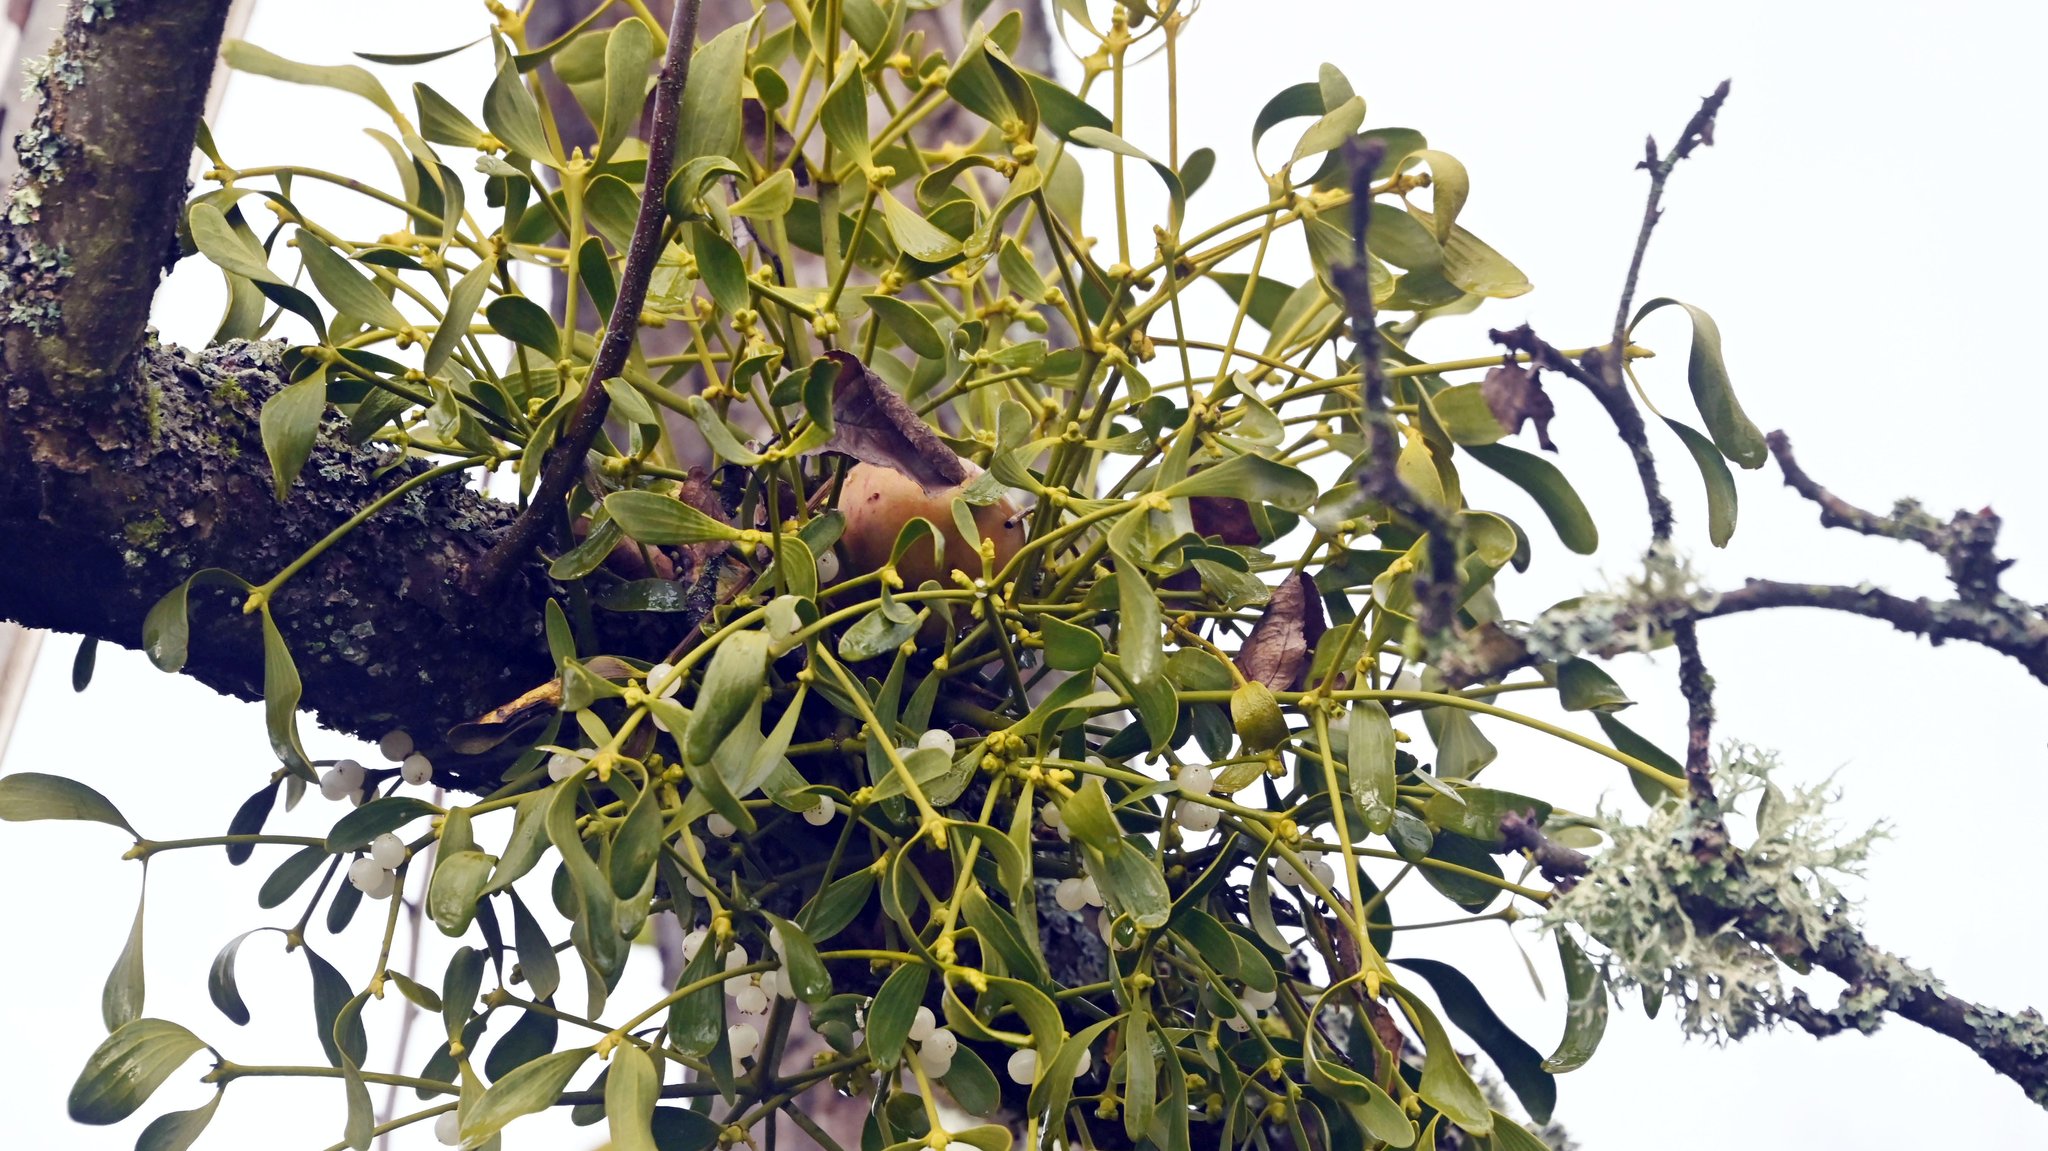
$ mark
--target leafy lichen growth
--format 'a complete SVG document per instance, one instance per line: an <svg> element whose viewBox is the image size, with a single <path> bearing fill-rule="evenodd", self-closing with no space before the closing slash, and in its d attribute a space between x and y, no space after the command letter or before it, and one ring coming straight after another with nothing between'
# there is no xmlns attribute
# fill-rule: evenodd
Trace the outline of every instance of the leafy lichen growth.
<svg viewBox="0 0 2048 1151"><path fill-rule="evenodd" d="M1726 813L1750 806L1756 835L1739 853L1703 845L1720 841L1719 812L1670 798L1640 824L1602 817L1611 840L1586 877L1549 909L1546 924L1575 924L1606 949L1609 977L1617 986L1646 988L1680 1003L1685 1031L1720 1043L1768 1028L1801 1003L1783 984L1784 963L1760 938L1814 945L1849 924L1853 906L1835 880L1858 875L1881 826L1844 840L1826 810L1835 793L1827 789L1781 788L1769 778L1779 765L1775 755L1744 745L1728 745L1716 760L1715 787ZM1928 978L1910 968L1866 981L1850 998L1880 997L1870 1002L1844 1002L1843 1007L1874 1024L1894 996Z"/></svg>
<svg viewBox="0 0 2048 1151"><path fill-rule="evenodd" d="M1703 584L1687 558L1668 541L1656 541L1644 555L1641 569L1602 592L1588 594L1543 614L1527 626L1524 638L1531 653L1544 660L1559 660L1587 653L1603 656L1651 650L1656 645L1657 621L1679 608L1697 612L1711 609L1718 595Z"/></svg>

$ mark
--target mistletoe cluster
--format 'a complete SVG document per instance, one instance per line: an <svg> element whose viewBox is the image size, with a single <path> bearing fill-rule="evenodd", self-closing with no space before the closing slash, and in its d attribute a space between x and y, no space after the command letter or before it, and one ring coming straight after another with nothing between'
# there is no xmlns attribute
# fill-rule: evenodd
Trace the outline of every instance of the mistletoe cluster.
<svg viewBox="0 0 2048 1151"><path fill-rule="evenodd" d="M150 613L144 646L166 671L185 663L202 588L224 589L262 623L268 729L282 765L214 837L136 841L131 858L200 847L278 856L259 902L279 908L322 877L282 941L307 957L325 1068L247 1066L184 1025L143 1015L141 925L106 986L106 1039L70 1098L79 1121L120 1121L202 1047L214 1086L289 1073L336 1079L349 1104L339 1148L418 1122L451 1144L491 1148L520 1116L570 1106L624 1149L700 1149L752 1140L779 1115L835 1147L796 1100L817 1084L861 1100L863 1148L1543 1146L1456 1047L1451 1026L1480 1049L1530 1120L1549 1122L1557 1077L1592 1057L1607 1013L1607 981L1680 994L1700 1030L1735 1030L1794 1013L1777 988L1777 957L1834 940L1847 906L1804 853L1745 869L1730 853L1711 771L1694 620L1735 609L1689 576L1636 402L1634 324L1669 305L1693 322L1687 381L1699 424L1664 418L1705 481L1713 545L1735 530L1734 473L1768 457L1732 392L1712 319L1691 305L1626 297L1605 343L1561 352L1523 328L1463 361L1425 363L1407 349L1424 324L1530 290L1523 273L1464 226L1468 169L1414 129L1369 124L1367 101L1332 64L1263 104L1250 143L1267 199L1211 208L1199 197L1219 153L1126 136L1124 87L1155 52L1172 92L1185 5L1056 6L1062 32L1083 47L1075 90L1015 62L1021 20L965 0L959 49L930 47L921 2L779 0L699 43L694 1L669 20L609 0L562 38L530 43L527 14L503 9L475 50L496 54L486 92L397 99L359 66L298 64L238 42L225 55L239 70L352 92L375 107L396 175L234 164L201 132L208 167L179 239L227 278L219 344L294 335L248 351L288 377L260 407L276 498L288 504L317 443L344 438L386 491L275 574L196 571ZM439 731L382 731L383 765L312 761L296 734L301 662L351 659L349 636L293 651L271 615L291 582L365 522L424 513L423 495L492 476L517 494L493 549L461 577L483 605L509 584L544 583L551 681ZM1502 617L1496 585L1557 547L1590 555L1599 533L1550 452L1548 378L1591 387L1635 455L1655 528L1641 577L1521 623ZM1423 956L1432 926L1549 914L1571 996L1562 1042L1548 1058L1508 1030L1467 975ZM1626 774L1659 815L1634 829L1481 783L1507 724L1543 732L1574 758ZM1615 718L1631 701L1595 659L1676 642L1695 719L1687 756L1675 759ZM128 821L84 784L28 773L0 780L0 817ZM446 1028L421 1067L371 1067L368 1023L391 990ZM309 924L348 931L366 899L385 901L376 967L344 974L312 949ZM323 182L388 206L393 230L371 237L327 228L293 194ZM1700 896L1779 906L1769 949L1692 925ZM623 972L662 931L679 941L671 990L651 1002L614 1002ZM396 966L391 945L409 914L463 943L442 972ZM265 832L311 785L343 810L322 837ZM1541 521L1473 506L1462 479L1478 467L1526 493ZM1750 996L1732 1024L1690 994L1706 961ZM187 1147L213 1115L208 1106L155 1119L139 1147ZM1676 162L1708 142L1723 87L1652 170L1653 201ZM221 951L208 986L229 1021L248 1020L233 972L249 932ZM1402 886L1441 896L1442 923L1395 923L1387 897ZM1527 690L1598 722L1591 735L1503 706ZM1126 181L1162 187L1165 217L1136 228ZM1189 327L1189 292L1231 303L1227 325ZM1266 275L1282 250L1305 251L1315 274L1295 285ZM422 1107L379 1117L371 1085L413 1088ZM1084 153L1103 153L1113 186L1084 195Z"/></svg>

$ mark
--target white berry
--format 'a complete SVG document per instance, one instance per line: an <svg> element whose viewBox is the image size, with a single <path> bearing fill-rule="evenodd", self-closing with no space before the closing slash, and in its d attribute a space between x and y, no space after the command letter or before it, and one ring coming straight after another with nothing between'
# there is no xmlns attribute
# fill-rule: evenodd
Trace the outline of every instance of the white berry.
<svg viewBox="0 0 2048 1151"><path fill-rule="evenodd" d="M837 580L840 570L840 562L836 551L829 549L816 558L816 564L818 579L821 584L829 584Z"/></svg>
<svg viewBox="0 0 2048 1151"><path fill-rule="evenodd" d="M1177 778L1177 785L1182 795L1197 797L1208 796L1213 792L1214 780L1212 771L1206 766L1198 764L1191 764L1182 767Z"/></svg>
<svg viewBox="0 0 2048 1151"><path fill-rule="evenodd" d="M1104 901L1097 883L1093 877L1084 876L1081 881L1081 895L1086 905L1096 907L1104 907Z"/></svg>
<svg viewBox="0 0 2048 1151"><path fill-rule="evenodd" d="M934 1057L942 1056L949 1061L958 1048L958 1037L946 1028L938 1028L930 1032L921 1042L923 1052Z"/></svg>
<svg viewBox="0 0 2048 1151"><path fill-rule="evenodd" d="M814 826L823 826L831 822L836 817L838 805L830 795L819 795L815 805L802 813L803 820Z"/></svg>
<svg viewBox="0 0 2048 1151"><path fill-rule="evenodd" d="M1055 829L1060 829L1064 827L1063 817L1058 807L1053 802L1046 802L1040 810L1040 818L1047 827Z"/></svg>
<svg viewBox="0 0 2048 1151"><path fill-rule="evenodd" d="M455 1146L460 1145L460 1119L457 1111L451 1110L440 1115L435 1121L434 1130L435 1137L442 1145Z"/></svg>
<svg viewBox="0 0 2048 1151"><path fill-rule="evenodd" d="M759 986L748 985L742 987L733 998L735 1010L744 1015L760 1015L766 1012L768 1005L768 996Z"/></svg>
<svg viewBox="0 0 2048 1151"><path fill-rule="evenodd" d="M951 760L956 750L956 739L947 731L935 728L925 731L918 739L918 748L938 750Z"/></svg>
<svg viewBox="0 0 2048 1151"><path fill-rule="evenodd" d="M685 961L694 959L706 941L709 932L704 928L696 928L686 933L682 940L682 948Z"/></svg>
<svg viewBox="0 0 2048 1151"><path fill-rule="evenodd" d="M681 687L681 677L673 675L674 666L666 662L654 664L648 671L646 680L647 690L657 698L666 699L675 696Z"/></svg>
<svg viewBox="0 0 2048 1151"><path fill-rule="evenodd" d="M404 843L394 834L388 832L375 837L369 846L369 857L380 867L387 869L395 869L404 862L408 854Z"/></svg>
<svg viewBox="0 0 2048 1151"><path fill-rule="evenodd" d="M1092 1068L1092 1053L1085 1047L1081 1052L1074 1074L1076 1078L1086 1074Z"/></svg>
<svg viewBox="0 0 2048 1151"><path fill-rule="evenodd" d="M333 801L343 800L355 787L344 778L337 768L329 768L320 776L320 790L323 798Z"/></svg>
<svg viewBox="0 0 2048 1151"><path fill-rule="evenodd" d="M1311 862L1310 873L1326 888L1331 887L1335 882L1336 874L1332 865L1322 858L1318 857Z"/></svg>
<svg viewBox="0 0 2048 1151"><path fill-rule="evenodd" d="M1012 1081L1023 1086L1031 1086L1035 1079L1038 1063L1037 1052L1030 1048L1024 1048L1012 1053L1007 1062L1007 1072Z"/></svg>
<svg viewBox="0 0 2048 1151"><path fill-rule="evenodd" d="M1273 991L1265 991L1247 987L1239 997L1242 1004L1249 1009L1256 1011L1261 1011L1271 1008L1277 1000L1277 994Z"/></svg>
<svg viewBox="0 0 2048 1151"><path fill-rule="evenodd" d="M1176 823L1185 830L1196 832L1206 832L1215 828L1219 822L1222 812L1217 808L1202 804L1182 802L1178 807L1176 813Z"/></svg>
<svg viewBox="0 0 2048 1151"><path fill-rule="evenodd" d="M547 761L547 768L550 779L559 782L575 775L587 766L587 762L581 757L569 752L554 752Z"/></svg>
<svg viewBox="0 0 2048 1151"><path fill-rule="evenodd" d="M1271 870L1274 879L1282 885L1291 887L1298 886L1302 881L1302 875L1286 859L1279 859L1274 862Z"/></svg>
<svg viewBox="0 0 2048 1151"><path fill-rule="evenodd" d="M732 1058L736 1064L741 1060L752 1056L759 1048L761 1035L759 1031L751 1024L739 1023L728 1028L728 1041Z"/></svg>
<svg viewBox="0 0 2048 1151"><path fill-rule="evenodd" d="M742 946L735 944L724 956L724 970L729 973L747 965L750 961L746 951ZM726 984L728 988L733 987L733 981L728 980Z"/></svg>
<svg viewBox="0 0 2048 1151"><path fill-rule="evenodd" d="M954 1057L953 1048L937 1047L927 1044L918 1051L917 1058L921 1068L929 1076L936 1078L945 1076L950 1070ZM934 1034L951 1034L942 1032Z"/></svg>
<svg viewBox="0 0 2048 1151"><path fill-rule="evenodd" d="M715 812L706 817L706 828L714 837L727 838L734 834L737 829L735 824L722 815Z"/></svg>
<svg viewBox="0 0 2048 1151"><path fill-rule="evenodd" d="M334 765L334 770L347 782L351 789L358 788L362 785L365 779L365 770L361 764L352 759L340 759Z"/></svg>
<svg viewBox="0 0 2048 1151"><path fill-rule="evenodd" d="M769 971L761 974L758 978L758 983L761 990L767 998L772 999L782 997L784 991L782 975L779 971Z"/></svg>
<svg viewBox="0 0 2048 1151"><path fill-rule="evenodd" d="M369 856L356 858L349 866L348 875L350 882L360 889L367 890L380 883L385 870L375 859Z"/></svg>
<svg viewBox="0 0 2048 1151"><path fill-rule="evenodd" d="M378 742L380 754L388 760L395 762L401 761L413 752L415 746L413 738L405 730L393 730L382 736Z"/></svg>
<svg viewBox="0 0 2048 1151"><path fill-rule="evenodd" d="M937 1025L934 1013L927 1007L919 1006L916 1010L907 1033L910 1040L921 1043L933 1033Z"/></svg>
<svg viewBox="0 0 2048 1151"><path fill-rule="evenodd" d="M1056 903L1064 910L1071 912L1077 912L1087 905L1082 890L1082 881L1075 876L1060 880L1056 885L1054 894Z"/></svg>
<svg viewBox="0 0 2048 1151"><path fill-rule="evenodd" d="M405 757L401 763L400 770L401 776L407 784L418 786L423 785L431 781L433 774L433 763L423 754L415 752Z"/></svg>
<svg viewBox="0 0 2048 1151"><path fill-rule="evenodd" d="M379 868L369 886L362 887L363 895L373 899L384 899L393 894L396 889L396 877L394 872Z"/></svg>

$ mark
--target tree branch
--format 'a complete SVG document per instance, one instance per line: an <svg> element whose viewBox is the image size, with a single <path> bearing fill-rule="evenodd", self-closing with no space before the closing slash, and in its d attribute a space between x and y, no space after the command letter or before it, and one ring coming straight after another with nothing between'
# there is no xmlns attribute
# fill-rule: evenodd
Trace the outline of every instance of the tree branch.
<svg viewBox="0 0 2048 1151"><path fill-rule="evenodd" d="M529 558L529 552L561 511L562 502L581 473L588 453L603 425L610 403L603 385L620 374L634 345L652 272L662 249L666 214L664 193L673 165L682 97L694 51L701 0L678 0L671 15L667 53L656 87L645 186L615 301L577 406L547 458L540 479L525 511L465 580L472 591L489 591L515 566Z"/></svg>

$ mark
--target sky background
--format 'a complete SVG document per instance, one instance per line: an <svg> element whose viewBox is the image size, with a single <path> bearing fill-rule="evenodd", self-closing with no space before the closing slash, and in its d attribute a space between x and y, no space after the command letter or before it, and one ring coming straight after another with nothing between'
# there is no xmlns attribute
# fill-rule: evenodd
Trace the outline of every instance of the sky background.
<svg viewBox="0 0 2048 1151"><path fill-rule="evenodd" d="M1529 322L1560 347L1602 341L1641 210L1644 177L1631 171L1647 131L1666 144L1717 80L1735 81L1716 141L1676 175L1642 284L1713 312L1741 400L1760 427L1787 429L1810 473L1848 499L1876 509L1913 494L1938 513L1990 504L2006 517L2011 592L2048 600L2048 487L2040 483L2039 434L2048 403L2027 359L2043 304L2042 154L2028 144L2038 112L2039 14L2014 3L1814 5L1722 3L1282 3L1210 3L1191 24L1181 52L1181 148L1216 147L1218 171L1189 209L1196 227L1261 201L1247 158L1250 120L1268 96L1334 62L1370 102L1369 124L1413 126L1469 166L1474 191L1461 221L1526 270L1538 290L1425 334L1415 350L1433 359L1487 354L1484 327ZM1720 734L1780 751L1788 780L1839 786L1844 827L1892 824L1859 892L1870 938L1937 972L1956 993L2007 1009L2047 1002L2038 952L2047 941L2029 882L2038 812L2048 803L2040 688L2011 661L1960 646L1933 650L1870 621L1779 612L1709 624L1702 642L1720 685ZM1627 1005L1591 1065L1560 1080L1559 1116L1589 1151L2042 1146L2048 1117L1959 1046L1898 1020L1874 1037L1779 1034L1716 1050ZM99 1036L98 992L128 927L139 876L119 832L90 824L33 824L0 828L12 946L0 951L0 1079L8 1084L10 1147L128 1148L147 1119L87 1130L64 1118L63 1095ZM99 786L151 837L213 834L271 768L260 712L103 646L91 690L71 693L68 637L47 643L6 767L64 773ZM234 870L210 850L164 856L150 869L148 1013L182 1021L239 1062L313 1062L304 963L264 935L249 940L239 967L255 1022L237 1029L206 1002L204 972L221 943L263 921L253 894L277 856ZM1742 526L1727 550L1707 546L1697 479L1670 436L1657 443L1695 563L1718 586L1753 576L1882 585L1907 594L1941 594L1940 565L1922 553L1822 529L1772 470L1741 474ZM1561 460L1594 511L1607 546L1592 562L1566 555L1519 492L1473 483L1472 499L1535 527L1537 566L1504 591L1508 614L1523 617L1629 567L1646 524L1623 451L1588 398L1553 382ZM232 163L314 162L390 183L388 161L357 129L375 115L351 98L237 76L214 132ZM259 2L248 37L285 56L329 64L356 50L411 51L457 44L481 32L481 5L391 0L314 5ZM1550 997L1539 998L1498 924L1404 938L1403 950L1466 964L1525 1038L1547 1050L1561 1027L1561 989L1547 943L1521 931ZM339 1084L269 1081L235 1086L201 1147L323 1147L342 1128ZM1504 753L1489 782L1586 809L1635 803L1612 765L1493 732ZM218 274L195 259L170 278L157 317L166 339L202 343L220 313ZM1639 701L1629 723L1676 748L1684 726L1669 662L1636 658L1610 667ZM1684 321L1659 316L1637 338L1664 353L1643 376L1659 403L1684 414ZM473 110L489 59L480 49L420 70L383 70L394 93L421 78ZM1162 60L1133 73L1128 138L1164 155ZM555 1121L514 1130L509 1146L596 1147L603 1137ZM328 939L315 927L313 945L354 977L374 962L374 938ZM196 1061L157 1094L144 1116L204 1102ZM338 813L314 796L275 828L322 829ZM315 756L373 752L308 729ZM373 1034L389 1036L400 1007L394 995L368 1015ZM1267 273L1298 283L1307 262L1286 254ZM415 1036L409 1068L429 1052L430 1020ZM1196 297L1195 325L1229 313ZM651 956L632 975L655 995ZM1097 199L1089 230L1114 235ZM419 967L439 972L437 936Z"/></svg>

